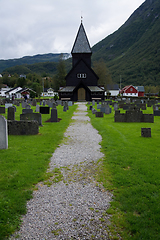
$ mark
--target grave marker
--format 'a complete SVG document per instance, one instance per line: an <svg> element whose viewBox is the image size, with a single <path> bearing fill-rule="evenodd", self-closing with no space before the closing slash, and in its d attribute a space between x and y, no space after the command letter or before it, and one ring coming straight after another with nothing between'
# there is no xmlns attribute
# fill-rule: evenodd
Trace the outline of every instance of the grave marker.
<svg viewBox="0 0 160 240"><path fill-rule="evenodd" d="M40 113L43 114L49 114L50 112L50 107L44 107L40 106Z"/></svg>
<svg viewBox="0 0 160 240"><path fill-rule="evenodd" d="M31 109L22 109L22 114L33 113L33 110Z"/></svg>
<svg viewBox="0 0 160 240"><path fill-rule="evenodd" d="M13 107L8 107L7 121L8 120L15 120L15 108Z"/></svg>
<svg viewBox="0 0 160 240"><path fill-rule="evenodd" d="M8 149L8 134L7 125L7 121L4 117L0 115L0 149Z"/></svg>
<svg viewBox="0 0 160 240"><path fill-rule="evenodd" d="M39 113L26 113L24 114L20 114L20 120L24 120L28 121L33 120L37 121L39 124L39 126L42 126L42 121L41 114Z"/></svg>
<svg viewBox="0 0 160 240"><path fill-rule="evenodd" d="M57 110L58 109L55 108L51 109L51 122L58 122Z"/></svg>
<svg viewBox="0 0 160 240"><path fill-rule="evenodd" d="M8 107L12 107L14 105L10 103L5 103L5 107L7 110Z"/></svg>
<svg viewBox="0 0 160 240"><path fill-rule="evenodd" d="M141 136L144 137L151 137L151 128L141 128Z"/></svg>
<svg viewBox="0 0 160 240"><path fill-rule="evenodd" d="M6 113L5 112L5 107L0 107L0 114Z"/></svg>
<svg viewBox="0 0 160 240"><path fill-rule="evenodd" d="M103 115L104 117L103 112L96 112L95 115L97 117L103 117Z"/></svg>

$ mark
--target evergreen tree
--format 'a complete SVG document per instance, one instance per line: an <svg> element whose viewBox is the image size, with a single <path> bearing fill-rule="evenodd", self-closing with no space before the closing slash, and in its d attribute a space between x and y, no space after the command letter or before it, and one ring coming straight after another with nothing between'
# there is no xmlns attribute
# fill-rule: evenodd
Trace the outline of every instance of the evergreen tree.
<svg viewBox="0 0 160 240"><path fill-rule="evenodd" d="M66 84L65 78L66 74L65 62L64 62L63 58L63 54L61 54L59 62L57 66L57 73L54 78L54 87L55 91L58 91L60 87L64 87Z"/></svg>

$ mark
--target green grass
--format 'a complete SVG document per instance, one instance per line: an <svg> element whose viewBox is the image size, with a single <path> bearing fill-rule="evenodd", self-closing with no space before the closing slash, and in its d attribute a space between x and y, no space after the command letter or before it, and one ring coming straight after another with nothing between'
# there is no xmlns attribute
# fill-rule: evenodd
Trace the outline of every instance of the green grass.
<svg viewBox="0 0 160 240"><path fill-rule="evenodd" d="M73 105L67 112L63 112L63 107L59 106L57 107L58 113L58 117L62 119L60 122L54 123L44 122L50 118L50 114L42 115L42 121L43 127L39 127L39 134L30 136L8 136L8 146L9 146L7 150L0 150L0 239L6 239L9 235L13 233L20 223L20 219L21 215L26 213L26 201L32 197L32 193L35 185L40 181L46 180L46 171L49 165L49 160L52 154L62 140L65 131L71 120L72 115L76 108L76 105ZM17 107L16 120L20 120L19 116L22 111L22 107ZM35 111L35 106L31 108ZM58 181L59 177L54 178ZM7 114L3 114L6 118Z"/></svg>
<svg viewBox="0 0 160 240"><path fill-rule="evenodd" d="M122 239L132 239L139 240L143 239L147 240L152 239L160 239L160 172L160 117L155 117L155 123L114 123L114 112L109 115L104 115L104 118L96 118L89 110L89 116L94 127L98 130L102 137L102 150L105 155L101 168L99 169L98 180L104 184L105 188L110 190L114 195L112 203L111 201L111 206L107 213L112 214L110 230L112 234L113 239L116 238L116 231L122 236ZM144 127L151 128L152 138L145 138L141 137L141 128ZM149 107L144 113L150 113L154 111Z"/></svg>

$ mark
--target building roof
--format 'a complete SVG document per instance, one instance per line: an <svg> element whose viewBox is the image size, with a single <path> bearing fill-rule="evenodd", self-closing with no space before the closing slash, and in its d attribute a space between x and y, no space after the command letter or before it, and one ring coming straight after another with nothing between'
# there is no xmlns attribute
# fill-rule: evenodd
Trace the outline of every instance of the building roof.
<svg viewBox="0 0 160 240"><path fill-rule="evenodd" d="M36 93L35 91L29 88L25 88L21 89L15 93L22 93L27 91L30 92L30 91Z"/></svg>
<svg viewBox="0 0 160 240"><path fill-rule="evenodd" d="M9 89L11 90L6 91L6 94L13 93L11 92L16 93L23 88L19 87L15 87L13 88Z"/></svg>
<svg viewBox="0 0 160 240"><path fill-rule="evenodd" d="M145 92L144 86L134 86L138 91L139 92Z"/></svg>
<svg viewBox="0 0 160 240"><path fill-rule="evenodd" d="M97 86L87 86L91 92L103 92L105 91L101 88Z"/></svg>
<svg viewBox="0 0 160 240"><path fill-rule="evenodd" d="M107 90L119 90L119 85L117 84L107 84Z"/></svg>
<svg viewBox="0 0 160 240"><path fill-rule="evenodd" d="M81 24L78 31L73 47L71 52L72 54L75 53L92 53L91 50L91 49L86 33L83 25L81 22Z"/></svg>
<svg viewBox="0 0 160 240"><path fill-rule="evenodd" d="M63 87L63 88L58 91L60 92L73 92L73 91L75 88L75 86L65 86L67 87Z"/></svg>

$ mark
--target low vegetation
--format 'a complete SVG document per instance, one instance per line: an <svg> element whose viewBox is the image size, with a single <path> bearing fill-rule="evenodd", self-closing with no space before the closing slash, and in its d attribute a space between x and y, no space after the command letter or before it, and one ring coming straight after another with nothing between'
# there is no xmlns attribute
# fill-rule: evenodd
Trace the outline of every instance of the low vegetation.
<svg viewBox="0 0 160 240"><path fill-rule="evenodd" d="M52 154L57 147L60 143L63 138L63 135L66 129L70 122L72 115L76 108L76 105L73 105L67 112L63 112L63 107L59 106L57 107L58 111L58 117L62 119L60 122L55 123L45 122L50 118L50 114L42 115L42 121L43 127L40 127L38 135L26 136L8 136L9 144L9 148L6 150L0 150L0 219L0 239L6 239L19 226L20 222L20 218L22 214L25 214L26 210L26 203L32 196L32 192L38 182L42 181L46 181L46 172L49 165L49 160ZM51 174L54 175L53 181L58 182L61 177L57 168L57 170ZM20 120L20 115L22 111L21 107L17 107L16 120ZM7 114L2 114L6 117L7 117ZM34 111L36 107L32 107Z"/></svg>
<svg viewBox="0 0 160 240"><path fill-rule="evenodd" d="M114 123L114 112L109 115L105 115L104 118L96 118L89 110L89 116L94 127L98 130L102 137L102 150L105 155L102 165L99 169L97 179L108 189L113 193L113 201L111 202L111 206L107 213L111 214L111 224L110 229L113 239L118 239L117 232L124 240L133 239L138 240L143 239L147 240L152 239L160 239L160 209L159 205L160 197L160 192L159 188L160 182L160 147L159 149L160 141L159 135L160 133L160 117L154 117L155 123ZM141 137L141 128L145 127L151 128L152 138L145 138ZM148 108L144 113L153 113L152 108Z"/></svg>

